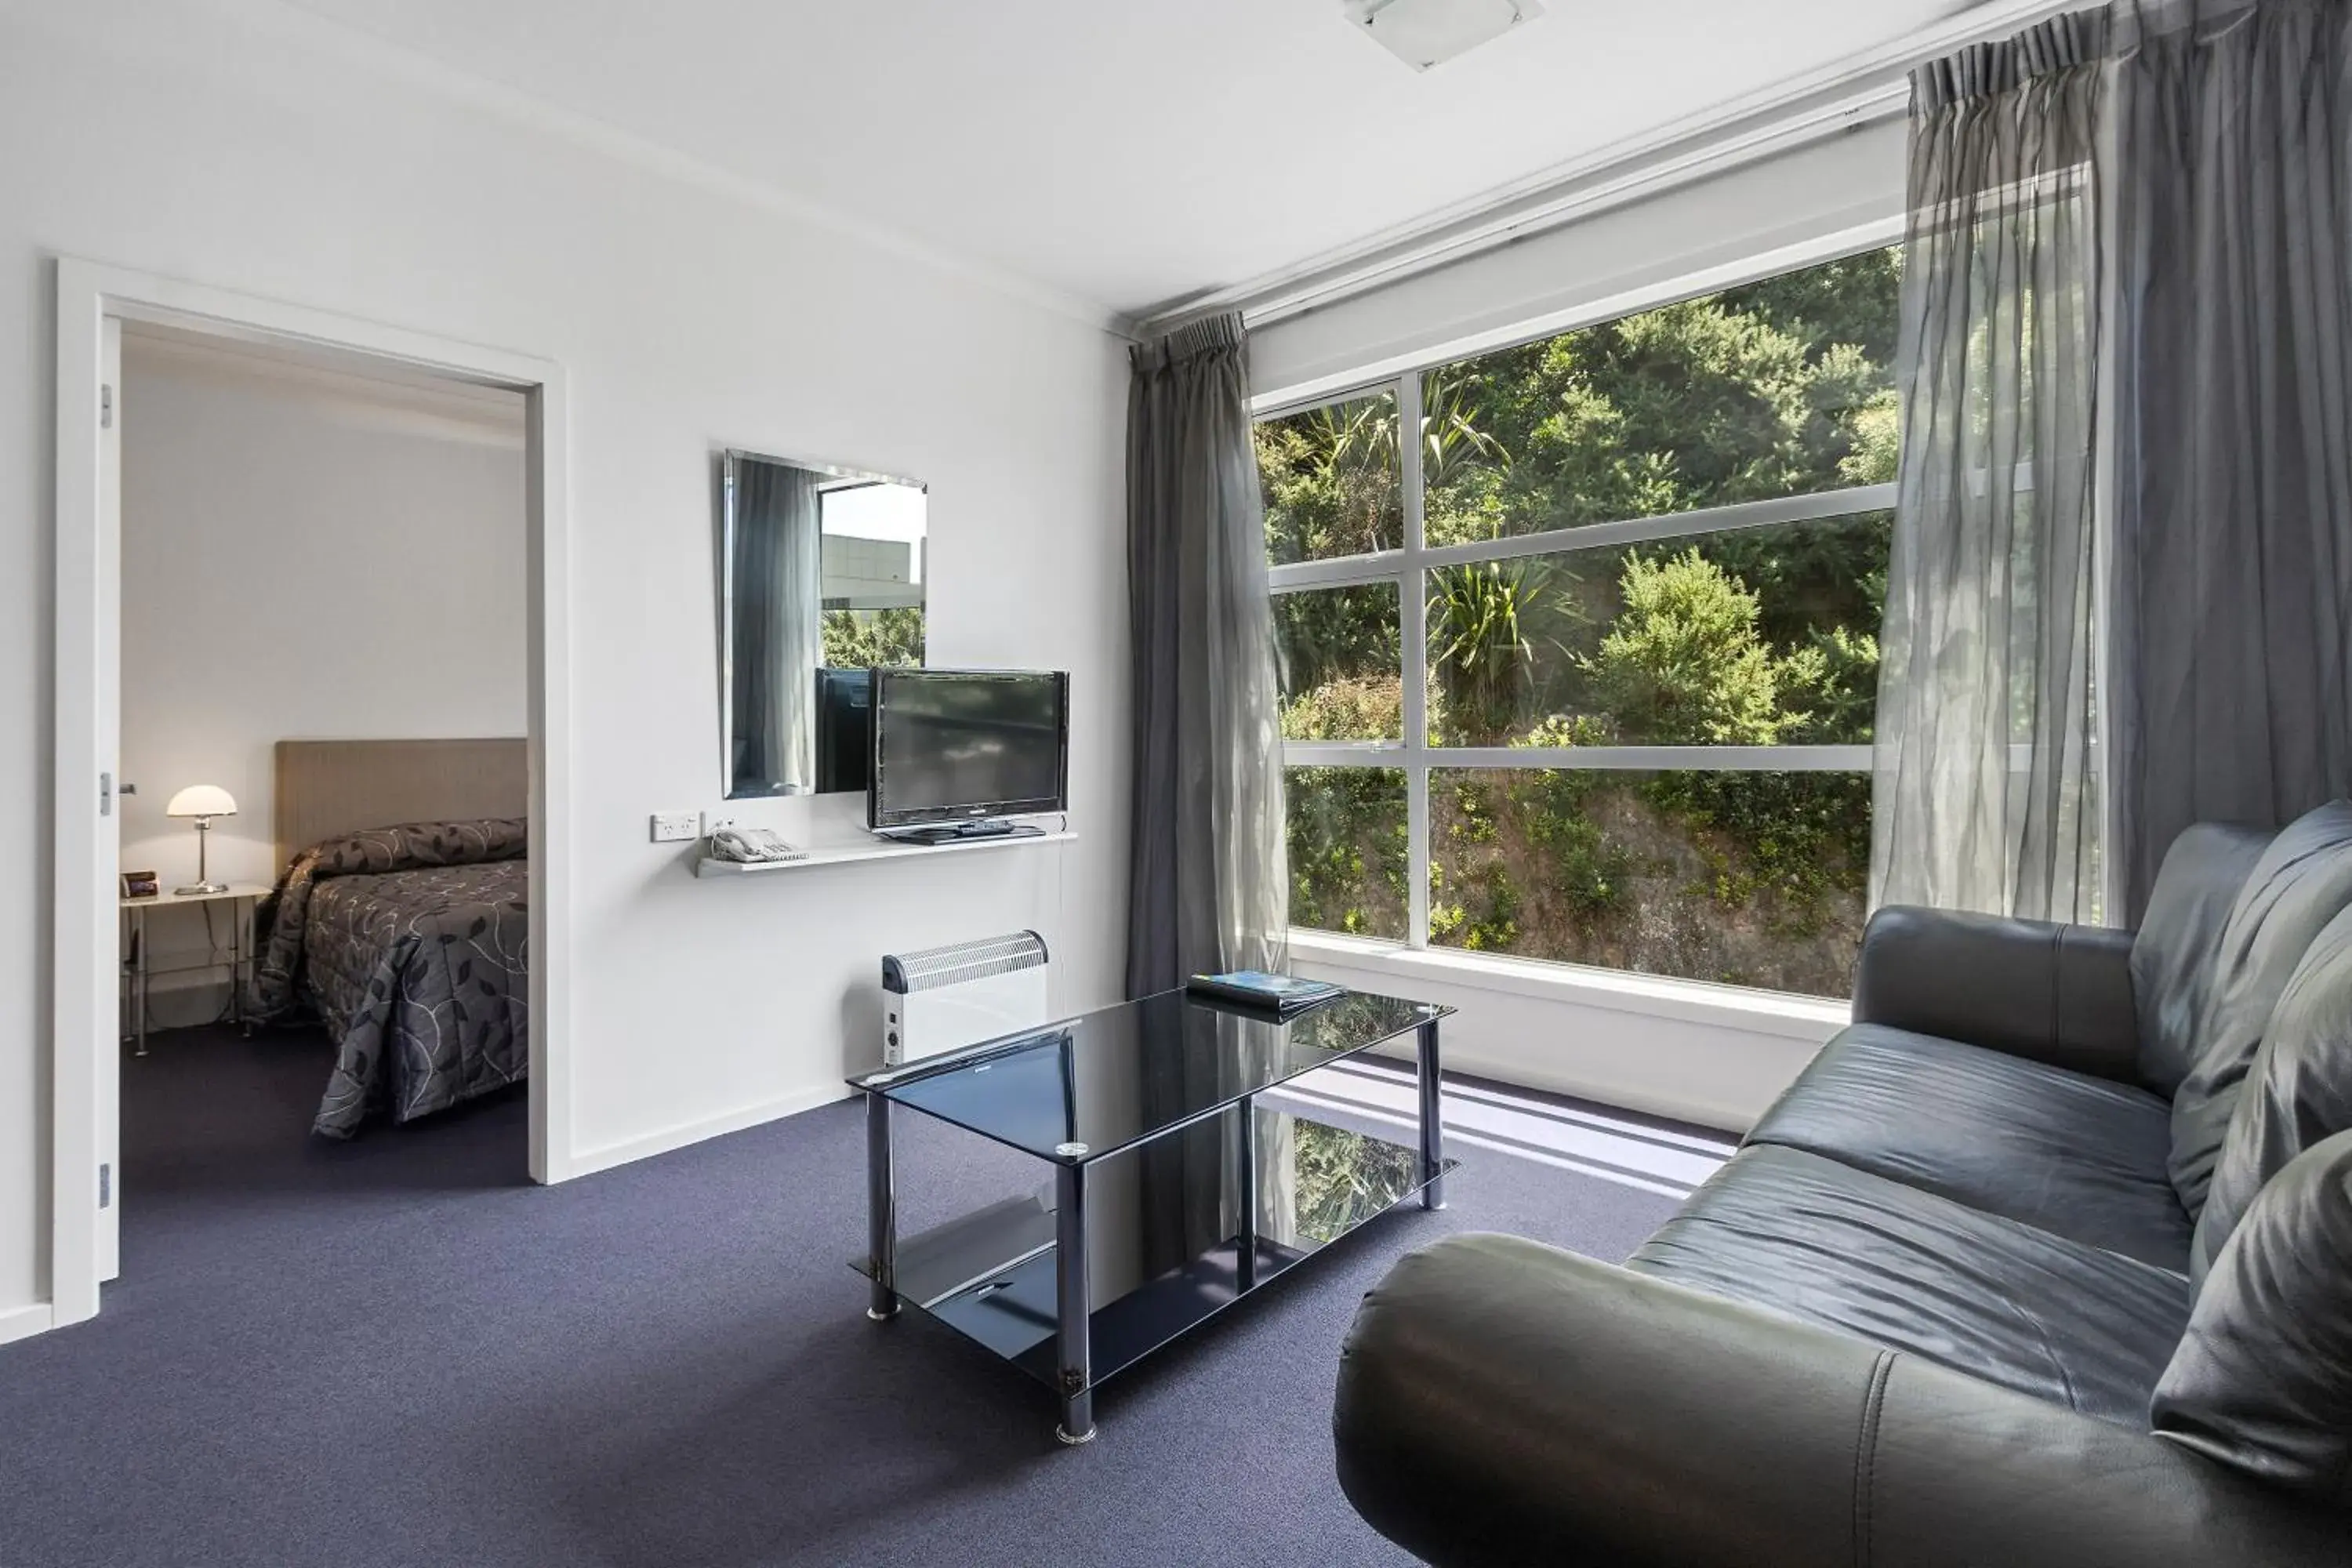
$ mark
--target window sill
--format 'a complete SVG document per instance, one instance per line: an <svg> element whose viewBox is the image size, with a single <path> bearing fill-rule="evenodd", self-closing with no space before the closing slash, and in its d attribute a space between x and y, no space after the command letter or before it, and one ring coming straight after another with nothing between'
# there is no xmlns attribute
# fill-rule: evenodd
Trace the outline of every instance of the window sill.
<svg viewBox="0 0 2352 1568"><path fill-rule="evenodd" d="M1452 985L1573 1004L1580 1006L1776 1036L1819 1045L1851 1020L1849 1002L1625 972L1440 948L1412 948L1402 942L1294 928L1288 938L1295 961L1393 978L1402 984L1417 976Z"/></svg>
<svg viewBox="0 0 2352 1568"><path fill-rule="evenodd" d="M1449 1004L1458 1010L1444 1030L1446 1066L1455 1071L1737 1132L1745 1132L1851 1016L1848 1003L1642 974L1295 930L1291 934L1293 965L1306 976Z"/></svg>

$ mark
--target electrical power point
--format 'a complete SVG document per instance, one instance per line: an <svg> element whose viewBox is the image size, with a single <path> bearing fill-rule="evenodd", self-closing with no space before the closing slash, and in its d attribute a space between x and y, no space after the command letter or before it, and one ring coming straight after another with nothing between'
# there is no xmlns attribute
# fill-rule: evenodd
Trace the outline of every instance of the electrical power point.
<svg viewBox="0 0 2352 1568"><path fill-rule="evenodd" d="M677 842L695 839L699 837L698 814L691 812L677 813L656 813L651 819L651 840L656 843Z"/></svg>

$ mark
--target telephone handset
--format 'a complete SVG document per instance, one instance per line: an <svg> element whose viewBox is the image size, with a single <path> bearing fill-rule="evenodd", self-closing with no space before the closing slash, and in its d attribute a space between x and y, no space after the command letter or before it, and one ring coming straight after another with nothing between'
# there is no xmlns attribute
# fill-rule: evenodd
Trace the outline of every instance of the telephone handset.
<svg viewBox="0 0 2352 1568"><path fill-rule="evenodd" d="M710 835L710 854L716 858L741 863L763 863L806 858L809 852L792 844L772 830L729 826L718 828Z"/></svg>

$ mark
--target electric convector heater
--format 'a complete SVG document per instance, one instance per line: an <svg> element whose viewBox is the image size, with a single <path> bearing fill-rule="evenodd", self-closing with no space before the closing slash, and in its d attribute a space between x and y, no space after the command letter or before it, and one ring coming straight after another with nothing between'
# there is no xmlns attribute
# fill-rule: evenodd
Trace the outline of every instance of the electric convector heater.
<svg viewBox="0 0 2352 1568"><path fill-rule="evenodd" d="M1034 931L1024 931L883 957L884 1063L890 1068L1048 1023L1048 952L1044 940Z"/></svg>

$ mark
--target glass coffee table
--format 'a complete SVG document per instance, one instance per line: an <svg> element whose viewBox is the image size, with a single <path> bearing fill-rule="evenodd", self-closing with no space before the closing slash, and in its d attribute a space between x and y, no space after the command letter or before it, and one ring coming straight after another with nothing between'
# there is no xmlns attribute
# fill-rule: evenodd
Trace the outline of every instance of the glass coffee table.
<svg viewBox="0 0 2352 1568"><path fill-rule="evenodd" d="M1046 1384L1060 1398L1059 1438L1073 1445L1093 1438L1092 1391L1099 1383L1417 1193L1424 1208L1443 1207L1444 1159L1439 1110L1441 1006L1350 991L1283 1022L1198 1001L1174 990L848 1081L866 1097L870 1252L852 1266L872 1281L869 1317L887 1321L905 1305L921 1310ZM898 1236L890 1130L897 1109L923 1113L1034 1156L1054 1168L1051 1193L1004 1200L919 1236ZM1412 1034L1417 1037L1418 1133L1409 1145L1318 1121L1277 1089L1290 1079Z"/></svg>

